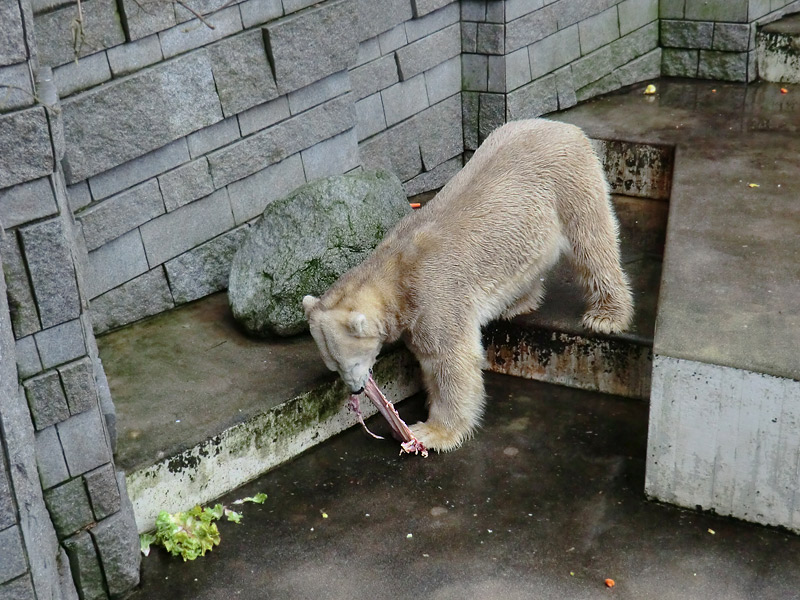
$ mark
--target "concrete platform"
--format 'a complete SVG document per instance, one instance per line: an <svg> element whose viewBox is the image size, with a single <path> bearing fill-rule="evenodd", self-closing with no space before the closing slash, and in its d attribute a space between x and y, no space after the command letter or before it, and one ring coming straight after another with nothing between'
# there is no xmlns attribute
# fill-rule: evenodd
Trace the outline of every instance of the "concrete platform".
<svg viewBox="0 0 800 600"><path fill-rule="evenodd" d="M759 77L765 81L793 83L800 83L800 13L795 13L759 28L756 35L757 63Z"/></svg>
<svg viewBox="0 0 800 600"><path fill-rule="evenodd" d="M800 86L762 82L748 85L660 79L656 96L643 96L644 84L591 101L555 117L582 126L591 136L675 145L675 163L655 332L646 493L658 499L800 531L800 473L796 457L800 454L800 203L800 136Z"/></svg>
<svg viewBox="0 0 800 600"><path fill-rule="evenodd" d="M185 563L158 550L143 560L142 585L132 600L302 599L425 598L436 600L587 600L615 598L642 600L786 600L798 598L800 538L780 531L646 501L642 493L648 417L645 403L498 375L488 375L489 410L480 433L457 452L423 458L398 456L394 443L375 441L356 428L312 449L289 464L222 498L223 503L262 491L270 495L264 506L245 504L242 524L221 523L221 545L201 559ZM421 398L404 402L402 412L411 419L423 413ZM604 587L606 577L616 580L614 589ZM384 432L381 421L369 423Z"/></svg>

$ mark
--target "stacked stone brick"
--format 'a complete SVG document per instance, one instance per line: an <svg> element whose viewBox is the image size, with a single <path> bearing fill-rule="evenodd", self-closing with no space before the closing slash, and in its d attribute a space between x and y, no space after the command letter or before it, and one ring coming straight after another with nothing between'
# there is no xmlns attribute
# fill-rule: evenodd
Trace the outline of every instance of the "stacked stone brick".
<svg viewBox="0 0 800 600"><path fill-rule="evenodd" d="M755 39L758 26L779 18L785 14L800 11L800 2L789 0L705 0L699 3L687 0L660 0L661 33L661 44L663 48L662 75L746 82L755 80L757 76Z"/></svg>
<svg viewBox="0 0 800 600"><path fill-rule="evenodd" d="M0 106L0 254L5 281L0 290L0 412L4 442L0 456L0 542L3 550L0 562L0 598L101 598L121 595L138 582L137 534L123 475L115 471L112 459L114 414L88 315L83 268L60 163L65 151L62 116L50 69L39 66L46 56L37 55L32 8L26 0L3 3L0 14L4 34L0 38L0 83L6 86Z"/></svg>

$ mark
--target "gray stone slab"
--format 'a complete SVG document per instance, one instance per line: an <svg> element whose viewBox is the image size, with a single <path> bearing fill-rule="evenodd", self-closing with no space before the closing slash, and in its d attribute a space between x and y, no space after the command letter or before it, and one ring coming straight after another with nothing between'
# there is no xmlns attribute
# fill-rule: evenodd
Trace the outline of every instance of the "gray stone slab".
<svg viewBox="0 0 800 600"><path fill-rule="evenodd" d="M83 356L86 352L84 331L79 318L39 332L34 335L41 362L44 368L50 368Z"/></svg>
<svg viewBox="0 0 800 600"><path fill-rule="evenodd" d="M234 255L243 242L250 226L244 225L211 240L181 255L165 264L168 280L176 305L190 302L227 288L231 264Z"/></svg>
<svg viewBox="0 0 800 600"><path fill-rule="evenodd" d="M46 177L0 190L0 222L4 228L10 228L57 213L58 210L49 177Z"/></svg>
<svg viewBox="0 0 800 600"><path fill-rule="evenodd" d="M47 490L69 479L69 474L55 425L37 432L35 437L36 459L43 490Z"/></svg>
<svg viewBox="0 0 800 600"><path fill-rule="evenodd" d="M460 26L456 23L444 29L439 31L397 50L396 54L398 70L401 80L408 80L421 73L449 59L459 55L461 51Z"/></svg>
<svg viewBox="0 0 800 600"><path fill-rule="evenodd" d="M407 41L410 43L432 34L451 25L459 22L460 13L459 8L459 3L450 3L443 7L420 18L412 19L410 13L407 19L404 18Z"/></svg>
<svg viewBox="0 0 800 600"><path fill-rule="evenodd" d="M205 22L213 25L213 29L198 19L194 19L188 22L181 23L159 34L162 51L164 58L170 58L207 44L220 40L242 30L241 16L237 6L231 6L227 8L204 17Z"/></svg>
<svg viewBox="0 0 800 600"><path fill-rule="evenodd" d="M555 72L556 82L556 87L558 99L559 111L574 106L577 102L577 100L571 67L567 66Z"/></svg>
<svg viewBox="0 0 800 600"><path fill-rule="evenodd" d="M412 4L415 17L420 17L439 9L453 2L453 0L412 0Z"/></svg>
<svg viewBox="0 0 800 600"><path fill-rule="evenodd" d="M68 183L74 183L157 149L181 137L222 120L222 113L212 75L210 59L205 52L194 52L177 59L165 62L66 100L63 104L64 132L67 145L65 167Z"/></svg>
<svg viewBox="0 0 800 600"><path fill-rule="evenodd" d="M266 23L283 15L283 8L281 0L248 0L239 4L239 8L241 13L242 22L245 29Z"/></svg>
<svg viewBox="0 0 800 600"><path fill-rule="evenodd" d="M464 135L464 144L465 150L476 150L479 144L479 122L480 94L475 92L462 92L462 127Z"/></svg>
<svg viewBox="0 0 800 600"><path fill-rule="evenodd" d="M615 73L619 80L621 86L627 86L632 84L657 78L661 75L662 53L662 48L657 48L638 58L615 70Z"/></svg>
<svg viewBox="0 0 800 600"><path fill-rule="evenodd" d="M102 598L107 596L105 590L104 579L95 547L89 532L81 531L63 541L63 546L68 556L76 586L83 598Z"/></svg>
<svg viewBox="0 0 800 600"><path fill-rule="evenodd" d="M405 29L405 24L400 24L395 27L379 35L378 40L380 51L382 55L387 55L395 51L399 48L406 45L408 41Z"/></svg>
<svg viewBox="0 0 800 600"><path fill-rule="evenodd" d="M7 65L17 63L27 59L27 51L22 22L22 17L19 6L16 2L7 2L0 5L0 22L4 23L4 27L0 31L0 65Z"/></svg>
<svg viewBox="0 0 800 600"><path fill-rule="evenodd" d="M702 2L686 2L684 15L687 20L706 21L748 22L748 0L705 0Z"/></svg>
<svg viewBox="0 0 800 600"><path fill-rule="evenodd" d="M480 144L496 129L506 122L506 99L502 94L488 93L480 93L479 124L478 130L479 140Z"/></svg>
<svg viewBox="0 0 800 600"><path fill-rule="evenodd" d="M128 162L92 177L88 181L93 200L101 200L149 179L191 160L186 139L182 138Z"/></svg>
<svg viewBox="0 0 800 600"><path fill-rule="evenodd" d="M21 380L36 374L42 370L42 366L35 343L34 337L31 335L16 340L15 349L18 373Z"/></svg>
<svg viewBox="0 0 800 600"><path fill-rule="evenodd" d="M165 30L176 24L175 5L171 0L153 0L146 3L141 0L121 0L121 9L124 15L125 30L130 40L136 40L157 32Z"/></svg>
<svg viewBox="0 0 800 600"><path fill-rule="evenodd" d="M0 152L0 188L8 187L48 175L53 171L54 165L53 153L45 109L39 106L24 110L0 115L0 148L16 148L15 152ZM19 140L26 140L25 144L20 145Z"/></svg>
<svg viewBox="0 0 800 600"><path fill-rule="evenodd" d="M106 53L108 61L112 74L117 77L131 73L161 61L163 56L158 35L152 35L108 49Z"/></svg>
<svg viewBox="0 0 800 600"><path fill-rule="evenodd" d="M530 59L528 47L523 47L509 54L505 55L506 69L506 91L512 91L531 81Z"/></svg>
<svg viewBox="0 0 800 600"><path fill-rule="evenodd" d="M239 122L237 117L231 117L229 118L191 134L186 138L191 158L196 158L230 143L240 138Z"/></svg>
<svg viewBox="0 0 800 600"><path fill-rule="evenodd" d="M75 415L97 407L98 399L94 374L94 367L89 357L60 366L58 370L71 415Z"/></svg>
<svg viewBox="0 0 800 600"><path fill-rule="evenodd" d="M302 159L305 175L307 181L329 176L345 174L360 165L358 146L358 142L355 128L347 131L315 145L308 149L301 152Z"/></svg>
<svg viewBox="0 0 800 600"><path fill-rule="evenodd" d="M58 375L57 371L49 371L26 380L23 384L26 397L36 429L41 430L68 419L70 415L66 400Z"/></svg>
<svg viewBox="0 0 800 600"><path fill-rule="evenodd" d="M624 36L633 31L651 22L658 20L659 16L659 5L664 3L657 0L625 0L617 5L619 13L619 24L620 34Z"/></svg>
<svg viewBox="0 0 800 600"><path fill-rule="evenodd" d="M720 51L746 51L749 49L750 37L750 26L746 24L722 23L715 23L714 28L712 49Z"/></svg>
<svg viewBox="0 0 800 600"><path fill-rule="evenodd" d="M57 425L59 435L70 475L74 477L94 469L111 461L111 454L102 418L98 408L91 410L73 416ZM78 480L82 485L83 481Z"/></svg>
<svg viewBox="0 0 800 600"><path fill-rule="evenodd" d="M122 510L98 523L90 532L93 538L101 560L109 592L112 597L120 597L138 585L140 575L141 553L139 549L139 537L133 515L133 511L126 488L124 474L120 472L118 476L118 484L122 501Z"/></svg>
<svg viewBox="0 0 800 600"><path fill-rule="evenodd" d="M158 177L158 183L166 209L169 212L193 201L211 194L214 190L213 184L207 159L203 157L181 166Z"/></svg>
<svg viewBox="0 0 800 600"><path fill-rule="evenodd" d="M164 272L161 268L156 268L92 300L90 313L95 333L98 334L164 311L172 308L174 304Z"/></svg>
<svg viewBox="0 0 800 600"><path fill-rule="evenodd" d="M20 63L15 65L4 67L0 67L0 79L5 87L0 88L0 111L4 112L8 112L14 109L30 106L35 103L33 84L31 79L29 67L27 63Z"/></svg>
<svg viewBox="0 0 800 600"><path fill-rule="evenodd" d="M505 18L506 22L512 21L544 6L544 0L505 0Z"/></svg>
<svg viewBox="0 0 800 600"><path fill-rule="evenodd" d="M435 104L461 91L461 58L457 56L425 72L425 79L428 95L428 99L431 105Z"/></svg>
<svg viewBox="0 0 800 600"><path fill-rule="evenodd" d="M699 56L698 73L698 77L706 79L747 82L748 52L722 52L701 50Z"/></svg>
<svg viewBox="0 0 800 600"><path fill-rule="evenodd" d="M86 291L88 298L92 299L140 275L149 269L140 233L138 228L107 243L88 254L88 265Z"/></svg>
<svg viewBox="0 0 800 600"><path fill-rule="evenodd" d="M685 1L687 0L659 0L659 17L662 19L681 19L684 17Z"/></svg>
<svg viewBox="0 0 800 600"><path fill-rule="evenodd" d="M425 171L430 171L440 164L463 152L463 136L461 114L461 102L459 96L453 96L448 99L433 106L418 117L418 125L420 150ZM503 107L505 106L505 99L499 94Z"/></svg>
<svg viewBox="0 0 800 600"><path fill-rule="evenodd" d="M486 91L488 88L488 56L477 54L461 54L462 66L462 85L464 91Z"/></svg>
<svg viewBox="0 0 800 600"><path fill-rule="evenodd" d="M71 212L74 213L91 203L92 199L91 193L89 189L88 181L85 180L77 184L67 187L68 204Z"/></svg>
<svg viewBox="0 0 800 600"><path fill-rule="evenodd" d="M477 52L483 54L504 55L505 27L502 23L477 23L476 48Z"/></svg>
<svg viewBox="0 0 800 600"><path fill-rule="evenodd" d="M352 100L349 94L334 99L304 112L229 146L208 155L215 186L220 187L254 173L289 156L353 127L355 123L355 112Z"/></svg>
<svg viewBox="0 0 800 600"><path fill-rule="evenodd" d="M82 478L75 478L59 486L46 491L44 497L47 507L59 538L63 538L71 535L77 531L93 522L93 517L88 497Z"/></svg>
<svg viewBox="0 0 800 600"><path fill-rule="evenodd" d="M388 55L365 64L350 71L350 75L355 100L359 100L373 94L394 84L399 81L399 76L396 59L393 55Z"/></svg>
<svg viewBox="0 0 800 600"><path fill-rule="evenodd" d="M54 69L54 78L59 96L65 98L80 91L87 90L111 79L111 73L106 55L103 51L83 58L76 62L68 62Z"/></svg>
<svg viewBox="0 0 800 600"><path fill-rule="evenodd" d="M462 53L477 53L477 23L467 22L461 22L461 43Z"/></svg>
<svg viewBox="0 0 800 600"><path fill-rule="evenodd" d="M680 77L697 77L699 61L699 50L694 50L664 48L662 54L662 73L665 76Z"/></svg>
<svg viewBox="0 0 800 600"><path fill-rule="evenodd" d="M602 46L607 44L620 37L618 12L616 5L604 11L577 23L579 29L581 54L587 54Z"/></svg>
<svg viewBox="0 0 800 600"><path fill-rule="evenodd" d="M9 476L5 464L5 456L3 451L1 458L3 459L4 465L0 472L0 528L5 529L15 524L17 520L16 511L10 486Z"/></svg>
<svg viewBox="0 0 800 600"><path fill-rule="evenodd" d="M75 47L73 27L73 22L78 16L77 5L71 5L49 12L38 14L34 17L34 25L36 32L38 58L42 64L52 67L58 66L99 51L125 42L125 37L117 10L117 3L104 0L86 0L81 3L81 17L83 22L84 40Z"/></svg>
<svg viewBox="0 0 800 600"><path fill-rule="evenodd" d="M371 0L357 0L357 10L359 21L359 41L370 39L411 19L412 15L411 0L388 0L378 3Z"/></svg>
<svg viewBox="0 0 800 600"><path fill-rule="evenodd" d="M699 49L708 49L712 48L714 24L713 22L698 22L678 20L662 20L660 26L662 46L667 47Z"/></svg>
<svg viewBox="0 0 800 600"><path fill-rule="evenodd" d="M268 53L279 92L283 94L308 85L328 75L346 69L354 64L357 58L358 38L358 20L355 12L356 4L347 0L334 0L270 23L264 28Z"/></svg>
<svg viewBox="0 0 800 600"><path fill-rule="evenodd" d="M558 97L555 84L556 80L555 75L551 74L530 83L508 94L507 103L507 120L513 120L525 118L534 118L558 109Z"/></svg>
<svg viewBox="0 0 800 600"><path fill-rule="evenodd" d="M554 33L559 29L557 22L557 6L550 5L530 13L522 17L507 23L506 28L505 51L510 53L520 48L525 47Z"/></svg>
<svg viewBox="0 0 800 600"><path fill-rule="evenodd" d="M140 230L149 265L154 267L234 227L234 222L227 189L221 189L206 197L161 216L142 225Z"/></svg>
<svg viewBox="0 0 800 600"><path fill-rule="evenodd" d="M119 511L121 507L121 500L115 472L112 464L110 463L85 474L84 478L95 518L99 521Z"/></svg>
<svg viewBox="0 0 800 600"><path fill-rule="evenodd" d="M387 125L391 126L416 114L428 107L428 101L424 75L420 73L415 77L398 83L380 92L382 98Z"/></svg>
<svg viewBox="0 0 800 600"><path fill-rule="evenodd" d="M299 154L295 154L254 174L234 182L227 186L233 212L234 220L238 226L257 217L263 212L267 204L285 196L306 182L302 161ZM169 263L166 271L169 273Z"/></svg>
<svg viewBox="0 0 800 600"><path fill-rule="evenodd" d="M377 36L363 41L359 43L357 59L354 68L376 59L381 56L380 45Z"/></svg>
<svg viewBox="0 0 800 600"><path fill-rule="evenodd" d="M181 4L176 4L175 8L176 14L176 18L179 23L193 21L198 13L204 17L221 11L235 4L238 4L238 0L182 0Z"/></svg>
<svg viewBox="0 0 800 600"><path fill-rule="evenodd" d="M224 115L229 117L279 96L277 88L267 59L262 30L254 30L230 37L209 47L208 51L211 61L217 93L220 99Z"/></svg>
<svg viewBox="0 0 800 600"><path fill-rule="evenodd" d="M505 20L505 9L504 2L492 2L487 0L486 7L486 21L490 23L503 23Z"/></svg>
<svg viewBox="0 0 800 600"><path fill-rule="evenodd" d="M238 121L242 136L247 136L255 132L266 128L282 120L289 118L290 112L287 96L284 95L272 101L253 108L238 115Z"/></svg>
<svg viewBox="0 0 800 600"><path fill-rule="evenodd" d="M488 62L487 91L492 92L504 93L506 90L506 63L505 56L488 55Z"/></svg>
<svg viewBox="0 0 800 600"><path fill-rule="evenodd" d="M152 179L126 191L94 204L78 214L77 218L81 225L87 249L91 251L151 220L165 212L164 202L156 179Z"/></svg>
<svg viewBox="0 0 800 600"><path fill-rule="evenodd" d="M3 559L0 563L0 582L4 583L21 575L27 571L26 557L23 546L20 528L16 525L0 531L0 545L3 549Z"/></svg>
<svg viewBox="0 0 800 600"><path fill-rule="evenodd" d="M395 173L402 181L406 181L418 175L422 170L422 164L419 146L419 135L415 118L406 121L370 138L359 145L359 149L363 167L371 169L383 169Z"/></svg>
<svg viewBox="0 0 800 600"><path fill-rule="evenodd" d="M575 60L581 56L582 46L580 42L579 25L573 25L541 40L528 47L530 62L530 80L534 80L563 66Z"/></svg>
<svg viewBox="0 0 800 600"><path fill-rule="evenodd" d="M2 258L4 279L7 286L8 301L10 306L10 317L15 336L19 338L26 336L41 329L37 308L21 249L16 233L12 232L4 236L0 236L0 254Z"/></svg>
<svg viewBox="0 0 800 600"><path fill-rule="evenodd" d="M341 71L325 78L306 87L289 93L287 96L290 112L293 115L297 114L350 91L351 89L351 83L348 71Z"/></svg>
<svg viewBox="0 0 800 600"><path fill-rule="evenodd" d="M66 238L61 218L55 218L50 220L26 226L20 232L31 281L36 300L42 326L46 328L76 318L81 311L75 272L69 243Z"/></svg>
<svg viewBox="0 0 800 600"><path fill-rule="evenodd" d="M461 0L461 21L473 21L478 22L485 21L486 15L486 0ZM535 7L540 9L540 6Z"/></svg>
<svg viewBox="0 0 800 600"><path fill-rule="evenodd" d="M34 590L30 574L26 574L14 580L0 585L0 599L5 600L36 600L36 596Z"/></svg>
<svg viewBox="0 0 800 600"><path fill-rule="evenodd" d="M407 196L414 196L414 195L442 188L447 182L461 170L462 166L462 156L457 156L439 165L432 170L420 174L404 184L404 188Z"/></svg>
<svg viewBox="0 0 800 600"><path fill-rule="evenodd" d="M356 117L357 122L356 129L358 140L361 141L386 129L387 127L380 93L375 93L355 103Z"/></svg>

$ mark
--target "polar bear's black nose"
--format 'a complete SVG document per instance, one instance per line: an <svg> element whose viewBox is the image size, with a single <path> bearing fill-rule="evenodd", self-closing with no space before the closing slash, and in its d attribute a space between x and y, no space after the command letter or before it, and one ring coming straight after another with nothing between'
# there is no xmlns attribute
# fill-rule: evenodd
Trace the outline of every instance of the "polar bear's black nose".
<svg viewBox="0 0 800 600"><path fill-rule="evenodd" d="M350 392L354 395L359 395L364 392L365 387L364 389L363 385L359 390Z"/></svg>

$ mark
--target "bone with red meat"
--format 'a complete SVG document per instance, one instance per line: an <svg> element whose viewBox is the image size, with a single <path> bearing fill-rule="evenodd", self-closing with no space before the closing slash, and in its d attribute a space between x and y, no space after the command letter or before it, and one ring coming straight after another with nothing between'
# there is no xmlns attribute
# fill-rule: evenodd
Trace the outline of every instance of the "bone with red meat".
<svg viewBox="0 0 800 600"><path fill-rule="evenodd" d="M364 388L364 393L388 422L394 437L401 442L401 452L420 454L427 458L428 452L423 443L415 437L407 425L400 417L393 405L380 390L371 375ZM359 394L351 394L348 405L356 414L365 431L377 439L384 439L370 431L366 426L359 408Z"/></svg>

